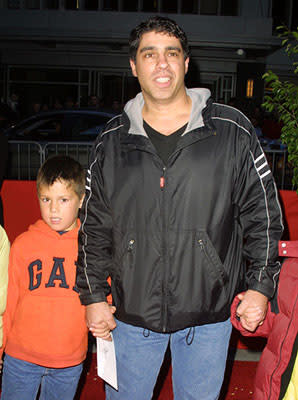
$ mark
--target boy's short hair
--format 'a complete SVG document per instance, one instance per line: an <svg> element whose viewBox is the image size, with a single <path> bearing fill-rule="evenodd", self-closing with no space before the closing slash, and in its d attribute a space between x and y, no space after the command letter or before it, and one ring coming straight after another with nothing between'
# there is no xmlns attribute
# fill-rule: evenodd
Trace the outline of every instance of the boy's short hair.
<svg viewBox="0 0 298 400"><path fill-rule="evenodd" d="M85 172L83 168L79 162L68 156L58 155L47 159L42 165L39 170L37 176L37 191L39 192L40 187L43 185L49 186L53 185L57 181L63 181L69 184L80 199L82 198L85 192Z"/></svg>
<svg viewBox="0 0 298 400"><path fill-rule="evenodd" d="M135 62L138 48L143 34L150 32L162 33L170 35L175 37L179 40L183 50L184 55L184 59L188 58L190 53L187 36L183 30L175 21L165 17L155 16L145 21L142 22L136 27L131 31L129 41L129 55L131 60Z"/></svg>

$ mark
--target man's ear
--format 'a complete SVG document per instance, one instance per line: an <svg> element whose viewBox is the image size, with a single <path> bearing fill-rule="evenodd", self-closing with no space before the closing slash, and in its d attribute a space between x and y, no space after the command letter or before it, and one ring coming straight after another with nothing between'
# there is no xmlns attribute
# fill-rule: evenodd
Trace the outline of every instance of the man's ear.
<svg viewBox="0 0 298 400"><path fill-rule="evenodd" d="M185 76L187 74L189 65L189 57L185 59Z"/></svg>
<svg viewBox="0 0 298 400"><path fill-rule="evenodd" d="M136 65L134 60L130 59L130 65L132 73L134 77L137 77Z"/></svg>

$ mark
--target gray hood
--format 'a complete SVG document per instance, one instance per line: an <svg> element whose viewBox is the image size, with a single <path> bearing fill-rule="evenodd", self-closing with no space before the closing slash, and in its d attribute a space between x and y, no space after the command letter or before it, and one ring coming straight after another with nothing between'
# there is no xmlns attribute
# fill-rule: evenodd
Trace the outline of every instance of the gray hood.
<svg viewBox="0 0 298 400"><path fill-rule="evenodd" d="M201 88L197 88L193 89L186 89L187 95L191 98L192 102L192 109L189 122L185 131L183 134L184 135L188 132L200 127L204 126L202 111L205 107L208 99L210 98L211 94L209 89ZM139 93L136 97L128 102L125 107L124 110L128 117L131 123L128 134L136 134L140 135L147 136L147 135L143 127L143 122L142 111L144 104L144 99L142 93Z"/></svg>

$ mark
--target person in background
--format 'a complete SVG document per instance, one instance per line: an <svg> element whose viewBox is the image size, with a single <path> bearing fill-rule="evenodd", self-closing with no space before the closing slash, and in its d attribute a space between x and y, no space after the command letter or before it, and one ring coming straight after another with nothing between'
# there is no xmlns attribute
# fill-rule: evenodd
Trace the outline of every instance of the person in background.
<svg viewBox="0 0 298 400"><path fill-rule="evenodd" d="M240 320L237 308L243 297L243 293L236 296L231 307L231 320L234 327L239 330L243 336L259 336L268 338L266 345L262 353L258 365L254 382L254 389L253 400L298 400L298 241L281 241L279 245L280 256L284 258L277 289L273 298L271 299L266 317L263 323L256 328L256 330L247 329L243 327L243 320L252 321L257 317L256 310L248 310L246 314Z"/></svg>
<svg viewBox="0 0 298 400"><path fill-rule="evenodd" d="M94 94L90 94L90 96L88 98L88 108L94 109L97 110L99 109L99 100L98 96L97 96Z"/></svg>
<svg viewBox="0 0 298 400"><path fill-rule="evenodd" d="M78 162L66 156L56 156L45 161L38 172L37 181L37 191L42 219L30 226L28 230L15 239L11 249L9 264L9 279L6 311L4 315L4 338L1 354L5 351L3 370L1 400L35 400L40 387L40 400L64 399L62 400L72 400L76 391L87 349L87 330L85 320L85 309L80 303L75 283L77 252L77 238L79 226L78 213L84 196L85 172Z"/></svg>
<svg viewBox="0 0 298 400"><path fill-rule="evenodd" d="M35 115L41 112L41 107L42 105L40 101L38 100L34 101L31 105L31 111L29 113L30 117L32 115Z"/></svg>
<svg viewBox="0 0 298 400"><path fill-rule="evenodd" d="M2 226L0 226L0 347L3 343L3 314L5 310L6 306L7 289L8 281L8 268L9 250L10 246L8 238L6 233ZM0 360L0 372L2 369L2 365L4 361Z"/></svg>
<svg viewBox="0 0 298 400"><path fill-rule="evenodd" d="M69 96L67 96L65 101L64 104L64 108L67 109L74 109L75 107L75 105L73 97Z"/></svg>
<svg viewBox="0 0 298 400"><path fill-rule="evenodd" d="M63 105L60 100L60 98L56 97L53 104L53 108L54 110L58 110L63 109Z"/></svg>
<svg viewBox="0 0 298 400"><path fill-rule="evenodd" d="M118 391L106 384L106 400L150 400L168 344L171 351L174 398L178 400L218 400L223 380L231 331L230 306L235 295L246 289L239 311L244 314L249 307L258 310L258 317L249 327L256 328L265 318L268 300L273 296L280 267L277 261L278 243L283 229L276 187L269 167L252 125L244 115L233 107L212 102L209 89L186 89L184 80L189 64L189 49L186 34L173 20L161 17L153 17L138 25L131 33L129 42L131 71L140 83L142 92L126 104L123 113L109 122L95 142L86 181L86 196L82 207L77 278L81 302L86 306L87 325L94 336L107 340L114 340L117 364ZM105 300L111 290L113 301L112 307ZM107 276L111 276L111 289L107 281Z"/></svg>
<svg viewBox="0 0 298 400"><path fill-rule="evenodd" d="M8 99L7 104L11 111L11 119L15 122L16 122L20 119L21 115L20 105L19 98L19 94L13 91Z"/></svg>

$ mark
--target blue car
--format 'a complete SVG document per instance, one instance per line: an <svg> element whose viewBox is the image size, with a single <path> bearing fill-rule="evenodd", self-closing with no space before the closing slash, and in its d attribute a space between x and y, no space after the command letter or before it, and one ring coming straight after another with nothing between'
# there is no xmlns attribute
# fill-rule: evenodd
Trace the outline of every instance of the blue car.
<svg viewBox="0 0 298 400"><path fill-rule="evenodd" d="M25 119L13 126L7 129L5 132L9 140L26 140L42 142L71 141L93 141L103 128L108 121L116 115L112 113L88 109L72 109L70 110L64 110L50 111L34 115Z"/></svg>

